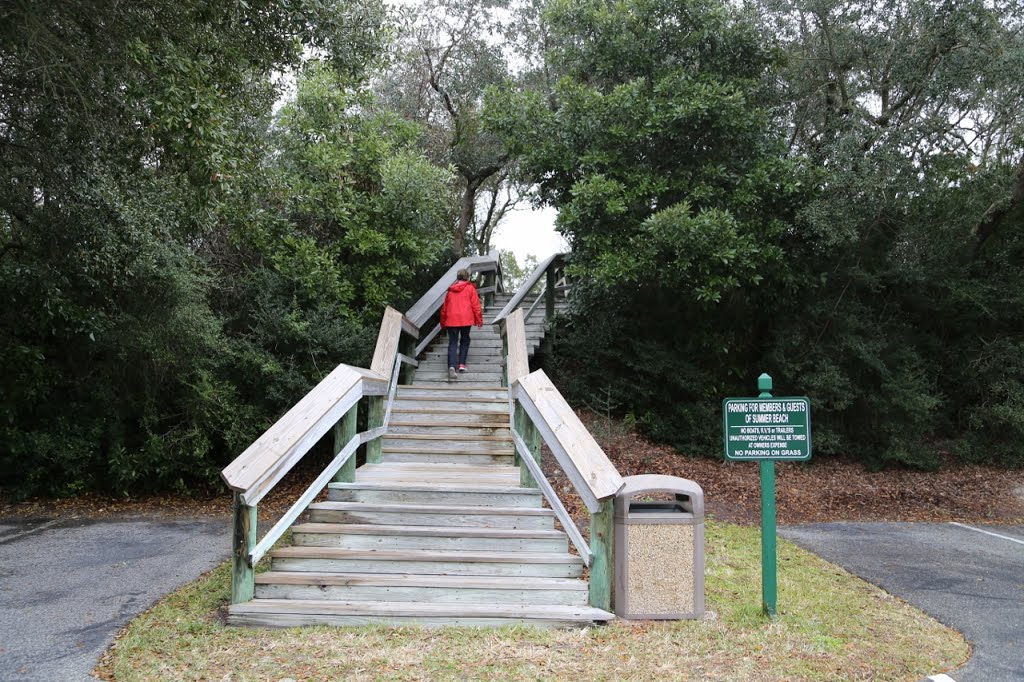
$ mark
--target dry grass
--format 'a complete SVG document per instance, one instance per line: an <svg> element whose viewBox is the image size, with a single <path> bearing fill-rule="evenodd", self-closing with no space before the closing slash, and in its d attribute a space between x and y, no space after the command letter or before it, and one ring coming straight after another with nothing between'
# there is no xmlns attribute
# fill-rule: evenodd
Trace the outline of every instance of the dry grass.
<svg viewBox="0 0 1024 682"><path fill-rule="evenodd" d="M106 680L404 680L745 680L915 680L959 665L968 657L968 647L961 636L899 600L781 539L779 543L779 618L772 622L760 616L760 586L759 536L757 529L712 522L707 528L707 617L704 621L615 623L606 627L552 631L521 627L497 629L399 627L311 628L279 630L226 628L217 614L227 602L229 573L225 565L172 595L130 624L101 664L98 674Z"/></svg>

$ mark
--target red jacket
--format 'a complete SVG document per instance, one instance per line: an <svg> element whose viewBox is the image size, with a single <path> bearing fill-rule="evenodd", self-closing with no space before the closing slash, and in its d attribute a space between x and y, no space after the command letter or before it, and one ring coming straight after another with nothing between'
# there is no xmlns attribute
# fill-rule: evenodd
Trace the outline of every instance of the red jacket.
<svg viewBox="0 0 1024 682"><path fill-rule="evenodd" d="M440 314L440 322L442 329L450 327L464 327L474 325L481 326L483 322L480 300L475 286L468 281L458 280L449 287Z"/></svg>

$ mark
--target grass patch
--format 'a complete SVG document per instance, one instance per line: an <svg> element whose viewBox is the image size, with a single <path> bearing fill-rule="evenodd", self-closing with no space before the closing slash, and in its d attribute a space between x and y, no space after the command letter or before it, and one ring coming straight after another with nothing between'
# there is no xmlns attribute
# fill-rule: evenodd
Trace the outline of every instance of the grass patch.
<svg viewBox="0 0 1024 682"><path fill-rule="evenodd" d="M707 572L706 581L707 620L672 622L617 622L605 627L570 630L389 627L246 629L225 627L216 613L228 603L230 572L226 564L171 595L129 624L101 663L98 674L106 680L293 680L652 680L915 680L960 665L970 653L963 637L900 600L779 538L779 618L773 621L760 616L760 530L710 521L706 531Z"/></svg>

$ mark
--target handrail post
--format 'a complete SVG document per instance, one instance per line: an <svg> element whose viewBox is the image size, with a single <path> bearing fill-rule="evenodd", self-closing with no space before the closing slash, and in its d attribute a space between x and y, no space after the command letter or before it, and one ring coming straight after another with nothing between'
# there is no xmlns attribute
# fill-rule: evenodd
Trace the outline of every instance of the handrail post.
<svg viewBox="0 0 1024 682"><path fill-rule="evenodd" d="M501 370L501 386L506 389L509 385L508 374L508 364L509 344L507 332L507 326L503 320L501 325L502 352L503 364Z"/></svg>
<svg viewBox="0 0 1024 682"><path fill-rule="evenodd" d="M593 556L589 579L589 605L609 612L612 608L612 589L614 565L614 496L600 501L600 509L591 516L590 545Z"/></svg>
<svg viewBox="0 0 1024 682"><path fill-rule="evenodd" d="M554 345L555 337L555 331L553 323L555 308L556 280L556 272L558 261L556 258L550 265L546 272L545 309L545 329L546 331L544 341L545 349L549 354Z"/></svg>
<svg viewBox="0 0 1024 682"><path fill-rule="evenodd" d="M357 433L358 403L355 404L333 428L334 438L334 456L337 456ZM351 456L333 478L335 482L351 483L355 481L356 458Z"/></svg>
<svg viewBox="0 0 1024 682"><path fill-rule="evenodd" d="M416 339L411 336L403 334L400 340L399 347L399 353L415 359ZM404 363L400 363L400 373L399 384L412 384L416 367Z"/></svg>
<svg viewBox="0 0 1024 682"><path fill-rule="evenodd" d="M235 491L233 497L232 579L231 588L231 603L236 604L251 601L254 595L255 575L254 567L250 566L248 560L249 554L256 545L257 523L257 506L248 506L243 503L240 492Z"/></svg>
<svg viewBox="0 0 1024 682"><path fill-rule="evenodd" d="M496 271L491 271L484 274L483 284L485 288L496 287L497 277ZM484 308L489 307L493 302L495 294L493 291L485 294Z"/></svg>
<svg viewBox="0 0 1024 682"><path fill-rule="evenodd" d="M368 422L367 427L368 431L383 427L386 413L386 401L384 396L370 396L368 399ZM371 464L381 463L382 459L382 439L378 437L371 440L366 443L366 463Z"/></svg>
<svg viewBox="0 0 1024 682"><path fill-rule="evenodd" d="M513 427L522 439L538 465L541 466L541 439L539 431L533 424L520 402L516 401ZM521 464L521 457L517 449L516 456L516 464L520 469L522 487L535 488L540 487L527 467Z"/></svg>

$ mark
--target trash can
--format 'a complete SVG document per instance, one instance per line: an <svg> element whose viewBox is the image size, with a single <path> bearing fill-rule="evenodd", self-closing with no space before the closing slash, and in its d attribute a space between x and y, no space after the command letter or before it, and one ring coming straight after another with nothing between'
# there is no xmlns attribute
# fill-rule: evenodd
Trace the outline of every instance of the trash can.
<svg viewBox="0 0 1024 682"><path fill-rule="evenodd" d="M615 498L615 577L614 612L620 617L628 619L678 619L701 618L704 612L704 503L702 488L692 480L662 475L638 475L624 478L625 484ZM646 499L659 493L672 495L672 500Z"/></svg>

